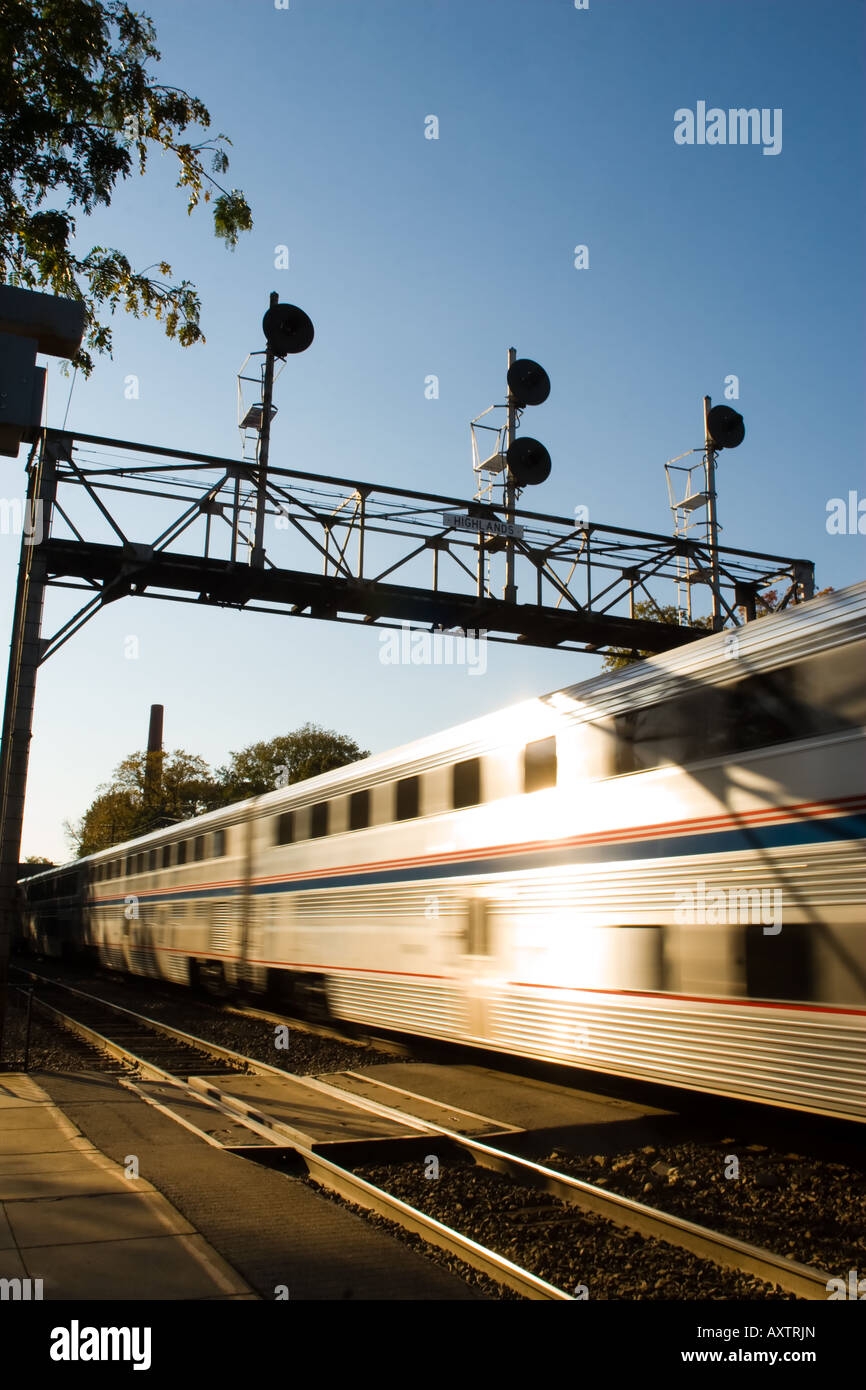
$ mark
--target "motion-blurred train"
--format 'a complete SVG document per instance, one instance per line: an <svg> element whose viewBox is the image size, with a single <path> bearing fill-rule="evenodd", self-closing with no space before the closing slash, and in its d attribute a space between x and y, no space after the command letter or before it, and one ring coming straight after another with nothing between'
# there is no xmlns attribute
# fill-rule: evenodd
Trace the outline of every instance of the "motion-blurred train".
<svg viewBox="0 0 866 1390"><path fill-rule="evenodd" d="M158 831L22 882L23 931L31 948L50 955L87 948L113 969L216 989L277 990L298 1004L343 1019L588 1069L866 1120L866 1003L864 721L866 706L866 584L861 584L348 766Z"/></svg>

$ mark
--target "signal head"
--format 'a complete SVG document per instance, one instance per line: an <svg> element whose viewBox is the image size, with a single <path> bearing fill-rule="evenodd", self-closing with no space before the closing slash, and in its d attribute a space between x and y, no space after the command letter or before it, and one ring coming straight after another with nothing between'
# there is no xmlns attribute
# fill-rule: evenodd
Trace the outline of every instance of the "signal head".
<svg viewBox="0 0 866 1390"><path fill-rule="evenodd" d="M548 397L550 392L550 382L546 371L536 362L530 359L516 359L509 368L507 374L507 381L514 404L521 410L528 405L534 406L542 404Z"/></svg>
<svg viewBox="0 0 866 1390"><path fill-rule="evenodd" d="M268 309L263 318L262 327L269 347L277 357L281 358L302 352L310 346L314 337L314 328L311 320L303 310L294 305L279 303Z"/></svg>
<svg viewBox="0 0 866 1390"><path fill-rule="evenodd" d="M743 418L738 412L725 405L718 405L711 408L707 415L707 428L710 440L717 449L738 447L742 442L745 434Z"/></svg>
<svg viewBox="0 0 866 1390"><path fill-rule="evenodd" d="M506 455L508 471L516 486L521 487L540 484L548 478L551 470L551 459L546 447L538 441L529 437L523 436L515 440L508 449Z"/></svg>

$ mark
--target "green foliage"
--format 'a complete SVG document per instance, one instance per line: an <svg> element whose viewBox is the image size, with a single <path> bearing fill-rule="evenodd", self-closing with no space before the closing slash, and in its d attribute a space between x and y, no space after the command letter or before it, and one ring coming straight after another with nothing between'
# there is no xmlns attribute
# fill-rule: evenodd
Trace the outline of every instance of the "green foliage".
<svg viewBox="0 0 866 1390"><path fill-rule="evenodd" d="M162 825L188 819L211 808L217 802L217 794L208 765L201 759L182 750L169 754L136 753L123 760L115 770L111 782L98 788L96 797L79 822L66 822L64 828L77 859L146 833ZM149 768L157 775L151 779Z"/></svg>
<svg viewBox="0 0 866 1390"><path fill-rule="evenodd" d="M350 738L309 723L287 735L259 742L230 755L230 763L213 774L204 759L180 749L169 754L137 752L124 759L115 770L110 782L97 788L97 795L80 820L63 825L75 858L80 858L147 833L161 826L187 820L210 810L326 772L369 755Z"/></svg>
<svg viewBox="0 0 866 1390"><path fill-rule="evenodd" d="M171 283L172 269L165 261L136 272L122 251L97 245L82 253L73 244L77 229L76 211L88 216L99 204L109 205L117 179L145 173L148 157L154 150L173 154L179 163L177 186L187 191L187 211L213 198L214 233L233 249L241 232L252 227L251 212L241 191L224 189L213 176L228 170L225 134L193 144L181 137L188 127L210 128L210 113L201 101L181 90L155 84L146 66L160 61L152 21L116 0L0 0L0 100L4 114L0 132L0 281L83 300L87 309L86 343L73 362L88 376L93 368L92 352L111 351L111 329L97 317L101 306L158 318L168 336L187 346L204 339L199 320L200 300L192 282ZM44 206L50 192L57 195L57 206ZM210 154L210 172L202 161Z"/></svg>
<svg viewBox="0 0 866 1390"><path fill-rule="evenodd" d="M634 617L675 625L680 623L679 610L673 605L658 605L648 600L634 603ZM635 651L623 648L613 648L605 656L602 669L606 671L623 669L634 662L652 655L649 651ZM707 617L692 620L691 627L712 631L712 620Z"/></svg>
<svg viewBox="0 0 866 1390"><path fill-rule="evenodd" d="M322 728L310 722L290 734L255 743L230 755L231 762L216 771L224 804L262 793L333 770L346 764L369 756L368 751L360 749L353 739Z"/></svg>

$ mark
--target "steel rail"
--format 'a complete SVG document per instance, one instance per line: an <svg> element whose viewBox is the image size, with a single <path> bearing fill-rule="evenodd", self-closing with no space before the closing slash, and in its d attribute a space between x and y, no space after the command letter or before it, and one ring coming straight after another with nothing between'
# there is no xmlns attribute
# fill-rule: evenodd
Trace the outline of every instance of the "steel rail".
<svg viewBox="0 0 866 1390"><path fill-rule="evenodd" d="M608 1220L614 1224L657 1239L725 1268L757 1277L764 1282L778 1286L800 1298L816 1301L826 1299L829 1274L760 1247L566 1175L406 1112L317 1079L301 1078L311 1089L354 1103L357 1107L383 1118L443 1139L467 1151L478 1165L497 1171L527 1186L547 1191L565 1203ZM291 1128L211 1086L210 1091L239 1116L246 1116L292 1142ZM355 1073L343 1073L355 1079L394 1091L403 1090ZM402 1091L418 1100L440 1104L433 1097ZM267 1067L268 1072L280 1074L279 1069Z"/></svg>
<svg viewBox="0 0 866 1390"><path fill-rule="evenodd" d="M120 1061L131 1063L140 1069L147 1079L163 1081L175 1081L174 1075L137 1055L127 1048L113 1042L108 1038L94 1029L42 1000L34 998L33 1006L36 1011L47 1016L67 1030L74 1033Z"/></svg>
<svg viewBox="0 0 866 1390"><path fill-rule="evenodd" d="M293 1138L291 1146L305 1164L311 1180L351 1202L372 1211L464 1261L478 1271L531 1300L572 1301L572 1296L477 1242L420 1211L298 1142L290 1127L240 1114L209 1082L207 1092L194 1087L45 1002L37 1001L39 1006L61 1023L122 1061L131 1062L141 1069L147 1079L167 1083L199 1104L207 1104L229 1119L240 1120L254 1133L271 1140L283 1131ZM215 1045L67 985L60 985L74 995L102 1005L184 1042L238 1061L283 1076L292 1075ZM184 1120L185 1127L199 1133L212 1144L214 1140ZM129 1086L145 1100L150 1099L133 1084ZM164 1104L156 1103L161 1112L170 1113ZM47 977L34 976L51 984Z"/></svg>
<svg viewBox="0 0 866 1390"><path fill-rule="evenodd" d="M750 1275L807 1300L826 1300L829 1274L744 1241L598 1187L398 1109L314 1078L302 1077L178 1030L68 985L60 985L70 993L103 1006L198 1049L245 1066L258 1073L299 1080L309 1088L376 1115L449 1142L467 1151L478 1165L503 1174L527 1186L548 1192L563 1202L623 1227L662 1241L725 1268ZM463 1242L481 1259L492 1263L482 1271L489 1274L494 1265L501 1272L489 1275L504 1283L508 1265L513 1276L517 1266L386 1193L300 1144L295 1129L220 1091L216 1083L206 1079L203 1087L185 1087L190 1093L213 1104L225 1114L240 1118L262 1136L286 1138L302 1159L315 1182L320 1180L349 1201L357 1201L384 1216L394 1211L415 1224L406 1227L453 1253L459 1253L452 1244L442 1244L443 1240ZM128 1059L151 1074L151 1079L179 1083L176 1077L72 1019L76 1029L122 1060ZM355 1080L434 1104L436 1100L347 1070L344 1074ZM559 1289L549 1293L528 1293L529 1297L571 1298ZM518 1271L535 1285L553 1288L526 1271ZM50 984L58 983L23 969L20 973ZM34 1001L61 1020L62 1013L41 1001Z"/></svg>
<svg viewBox="0 0 866 1390"><path fill-rule="evenodd" d="M90 994L68 984L14 965L13 970L36 982L60 989L87 1002L110 1010L154 1031L218 1059L249 1067L256 1067L280 1073L280 1069L269 1067L237 1052L180 1030L96 995ZM175 1076L109 1040L97 1031L35 997L33 1001L60 1019L65 1018L75 1026L75 1030L113 1051L112 1055L133 1058L138 1065L151 1070L154 1074L150 1079L175 1080Z"/></svg>
<svg viewBox="0 0 866 1390"><path fill-rule="evenodd" d="M386 1119L397 1120L444 1139L468 1151L478 1165L503 1173L525 1185L548 1191L559 1200L646 1236L650 1236L726 1268L756 1277L807 1300L826 1300L829 1274L755 1245L587 1183L429 1121L422 1121L399 1110L318 1080L314 1088L351 1098L356 1104ZM345 1075L391 1090L402 1090L349 1071ZM434 1098L406 1092L428 1102Z"/></svg>

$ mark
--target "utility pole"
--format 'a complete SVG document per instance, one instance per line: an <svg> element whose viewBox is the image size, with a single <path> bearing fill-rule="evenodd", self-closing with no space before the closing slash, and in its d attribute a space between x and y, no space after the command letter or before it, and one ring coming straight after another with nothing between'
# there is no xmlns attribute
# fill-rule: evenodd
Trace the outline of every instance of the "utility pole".
<svg viewBox="0 0 866 1390"><path fill-rule="evenodd" d="M252 567L263 569L265 561L264 531L267 495L267 476L272 408L275 354L272 342L268 337L266 348L262 403L263 408L258 453L258 472L254 540L250 563ZM279 301L278 292L270 292L270 311L276 311Z"/></svg>
<svg viewBox="0 0 866 1390"><path fill-rule="evenodd" d="M505 583L503 597L506 602L516 603L517 589L515 582L515 547L513 531L506 538L505 560L506 564ZM506 521L510 527L514 525L516 504L516 489L514 480L510 469L505 469L505 499ZM505 455L515 440L517 412L510 384L507 395L507 417L505 441ZM516 359L516 350L512 347L508 349L507 368L511 368Z"/></svg>
<svg viewBox="0 0 866 1390"><path fill-rule="evenodd" d="M41 623L48 568L40 544L25 530L22 539L8 671L0 764L0 1060L2 1056L2 1038L8 992L8 965L17 911L17 885L25 797L37 672L41 657ZM63 452L64 436L47 440L44 436L40 450L30 466L26 510L40 532L49 532L56 489L56 462Z"/></svg>
<svg viewBox="0 0 866 1390"><path fill-rule="evenodd" d="M16 459L22 442L39 444L29 458L27 494L22 512L22 539L14 610L0 756L0 1066L3 1054L3 1032L7 1005L9 956L17 911L17 883L37 670L42 656L41 625L48 566L42 544L50 534L59 459L69 454L70 438L57 431L40 431L46 369L35 366L38 352L69 359L79 351L84 332L86 308L83 302L3 285L0 289L0 454Z"/></svg>
<svg viewBox="0 0 866 1390"><path fill-rule="evenodd" d="M712 632L721 631L724 625L722 611L718 547L717 497L716 493L715 466L716 445L711 434L709 422L709 415L711 407L711 398L707 396L703 397L704 412L705 446L707 489L707 518L711 564L712 620Z"/></svg>

